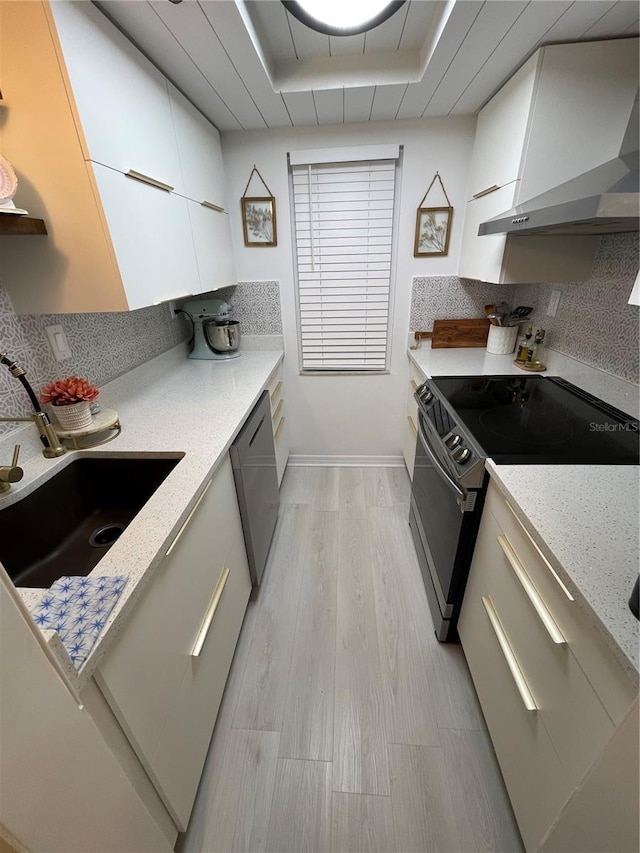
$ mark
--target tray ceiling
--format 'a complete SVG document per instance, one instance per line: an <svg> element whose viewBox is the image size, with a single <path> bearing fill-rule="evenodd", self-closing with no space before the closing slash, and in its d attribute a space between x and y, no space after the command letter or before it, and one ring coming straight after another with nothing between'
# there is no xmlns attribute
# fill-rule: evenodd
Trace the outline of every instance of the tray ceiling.
<svg viewBox="0 0 640 853"><path fill-rule="evenodd" d="M409 0L391 18L366 34L345 37L325 36L309 28L288 13L278 0L185 0L177 5L167 0L101 0L95 4L113 20L221 131L474 114L537 48L545 44L638 35L638 3L634 0L425 0Z"/></svg>

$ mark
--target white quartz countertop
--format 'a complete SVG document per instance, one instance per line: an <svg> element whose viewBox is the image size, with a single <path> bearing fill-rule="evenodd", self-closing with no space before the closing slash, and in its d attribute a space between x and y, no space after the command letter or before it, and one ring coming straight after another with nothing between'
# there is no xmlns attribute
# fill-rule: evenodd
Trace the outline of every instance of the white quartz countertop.
<svg viewBox="0 0 640 853"><path fill-rule="evenodd" d="M636 466L604 466L498 465L488 459L487 470L510 501L547 558L574 593L577 601L586 609L609 646L636 683L640 667L640 625L629 609L628 602L640 565L639 511L640 507L640 469ZM423 344L418 350L409 350L409 357L426 377L452 375L528 375L513 364L514 355L492 355L483 348L433 349ZM549 369L543 374L560 376L631 415L638 416L638 386L548 349L544 357Z"/></svg>
<svg viewBox="0 0 640 853"><path fill-rule="evenodd" d="M123 428L121 435L110 443L90 450L68 453L56 460L46 460L38 451L22 463L25 478L0 499L0 508L19 500L79 456L183 455L181 460L94 569L92 575L127 575L129 579L96 644L78 672L58 643L49 643L76 687L82 687L131 611L134 603L150 581L168 546L195 503L202 487L221 461L284 354L280 351L243 351L240 358L223 361L199 361L187 359L185 347L177 347L104 386L99 397L102 406L118 411ZM37 602L43 593L25 589L23 597L29 607ZM23 432L27 444L33 428L30 424Z"/></svg>
<svg viewBox="0 0 640 853"><path fill-rule="evenodd" d="M592 466L496 465L489 459L487 469L501 491L517 512L537 544L573 594L577 602L585 608L608 645L637 684L640 667L640 623L631 613L628 602L640 565L639 497L640 471L637 466Z"/></svg>

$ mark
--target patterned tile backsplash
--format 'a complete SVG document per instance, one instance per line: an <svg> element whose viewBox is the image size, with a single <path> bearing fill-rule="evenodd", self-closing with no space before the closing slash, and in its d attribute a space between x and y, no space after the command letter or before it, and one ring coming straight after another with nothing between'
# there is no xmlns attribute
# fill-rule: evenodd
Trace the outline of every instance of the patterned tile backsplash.
<svg viewBox="0 0 640 853"><path fill-rule="evenodd" d="M409 330L430 329L435 318L482 316L484 304L505 300L512 304L533 304L533 321L547 329L547 344L556 350L625 379L638 382L640 354L640 308L626 304L638 269L639 243L637 234L603 235L590 280L582 283L553 283L529 285L493 285L456 277L414 277ZM0 351L6 351L21 363L37 392L43 384L61 375L80 374L100 385L190 338L190 326L186 318L171 319L166 305L119 313L17 316L0 282ZM283 334L279 281L245 281L207 295L228 300L233 305L233 317L241 322L242 334L252 336L275 336ZM22 387L5 369L0 369L0 415L29 413L28 401ZM60 364L54 360L44 330L47 325L63 325L73 356ZM562 293L556 318L545 316L549 298L554 289ZM9 424L0 424L0 435L15 428Z"/></svg>
<svg viewBox="0 0 640 853"><path fill-rule="evenodd" d="M497 303L504 299L508 301L513 298L513 285L495 285L452 276L439 276L437 277L414 277L409 328L410 332L431 330L435 319L458 319L484 316L484 306L490 303Z"/></svg>
<svg viewBox="0 0 640 853"><path fill-rule="evenodd" d="M189 321L183 317L171 319L168 306L162 305L129 312L16 316L6 292L0 282L0 351L6 351L23 366L37 394L43 384L61 376L75 374L84 376L99 386L190 338L191 330ZM241 322L241 333L248 335L282 335L282 322L280 308L279 281L260 281L256 282L242 282L235 286L204 295L229 300L233 307L233 317ZM27 415L30 410L26 394L21 386L3 366L0 370L0 415ZM59 363L53 358L44 329L50 325L62 325L72 353L71 358ZM13 424L0 424L0 436L16 428Z"/></svg>
<svg viewBox="0 0 640 853"><path fill-rule="evenodd" d="M99 386L189 338L190 331L188 321L182 317L171 319L168 306L162 305L129 312L17 316L14 312L6 292L0 283L0 351L4 351L17 360L26 371L27 377L37 394L43 384L61 376L74 374L84 376ZM21 386L3 366L0 370L0 412L3 416L28 414L30 409L27 397ZM50 349L44 328L50 325L62 325L71 351L71 358L57 363ZM0 424L0 435L14 428L12 424Z"/></svg>
<svg viewBox="0 0 640 853"><path fill-rule="evenodd" d="M640 362L640 309L627 303L638 270L639 242L638 233L603 235L590 279L584 282L511 285L495 285L454 277L413 278L410 331L431 329L435 318L461 318L483 316L484 305L504 300L513 305L533 305L532 323L547 329L546 344L556 350L626 380L638 383ZM562 292L556 317L545 316L550 297L553 290Z"/></svg>
<svg viewBox="0 0 640 853"><path fill-rule="evenodd" d="M232 317L240 322L241 335L282 335L282 324L280 294L280 281L244 281L235 286L222 289L214 293L215 297L225 299L231 303L233 309Z"/></svg>
<svg viewBox="0 0 640 853"><path fill-rule="evenodd" d="M640 307L627 304L639 266L639 237L637 233L603 235L590 280L582 283L551 283L517 286L515 293L518 304L534 305L534 321L546 329L546 342L551 348L619 377L637 383L639 379L640 361ZM546 312L552 291L560 291L561 295L556 317L547 317Z"/></svg>

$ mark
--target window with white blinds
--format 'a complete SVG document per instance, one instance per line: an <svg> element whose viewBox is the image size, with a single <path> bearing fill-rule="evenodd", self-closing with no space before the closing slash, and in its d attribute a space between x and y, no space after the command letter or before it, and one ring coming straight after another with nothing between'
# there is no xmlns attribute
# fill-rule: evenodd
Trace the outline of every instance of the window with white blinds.
<svg viewBox="0 0 640 853"><path fill-rule="evenodd" d="M291 167L294 207L301 361L303 371L378 371L387 369L396 159L296 165Z"/></svg>

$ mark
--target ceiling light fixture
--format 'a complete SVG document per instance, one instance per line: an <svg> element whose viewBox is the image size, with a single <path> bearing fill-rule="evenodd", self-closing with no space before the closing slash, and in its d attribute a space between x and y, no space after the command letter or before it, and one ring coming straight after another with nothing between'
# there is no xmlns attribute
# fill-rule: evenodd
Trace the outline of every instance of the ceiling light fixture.
<svg viewBox="0 0 640 853"><path fill-rule="evenodd" d="M395 0L391 3L386 0L282 0L283 6L295 17L305 25L321 33L336 36L347 36L363 33L372 29L387 20L404 4L406 0Z"/></svg>

